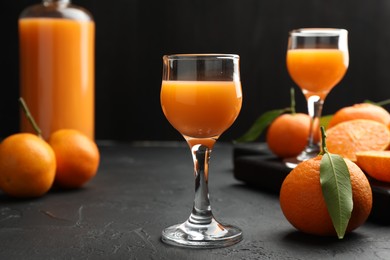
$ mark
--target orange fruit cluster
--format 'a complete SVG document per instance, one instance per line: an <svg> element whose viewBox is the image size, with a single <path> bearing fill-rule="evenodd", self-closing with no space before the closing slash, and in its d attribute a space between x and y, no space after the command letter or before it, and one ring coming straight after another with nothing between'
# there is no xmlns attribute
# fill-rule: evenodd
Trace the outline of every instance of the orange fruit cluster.
<svg viewBox="0 0 390 260"><path fill-rule="evenodd" d="M387 110L374 104L364 103L342 108L333 115L326 131L326 146L329 153L337 154L343 157L347 165L350 175L353 199L353 210L346 232L350 232L364 223L370 214L372 207L372 190L367 175L380 181L390 182L390 150L386 150L390 147L390 115ZM318 235L336 235L336 233L323 196L320 180L320 166L322 154L299 164L289 173L282 184L280 191L280 204L282 211L286 218L295 228L306 233ZM283 146L291 146L288 142L280 143L278 149L288 149ZM273 148L280 155L284 154ZM281 131L269 128L274 132ZM286 127L279 124L279 128Z"/></svg>
<svg viewBox="0 0 390 260"><path fill-rule="evenodd" d="M44 195L55 185L64 188L79 188L89 180L94 177L97 171L99 163L99 151L95 142L79 131L68 129L55 131L47 142L36 135L28 133L19 133L6 137L0 144L0 189L9 196L22 198L37 197Z"/></svg>
<svg viewBox="0 0 390 260"><path fill-rule="evenodd" d="M301 231L309 234L325 236L336 235L336 233L324 199L320 182L320 166L322 155L316 157L303 162L297 165L286 177L282 184L280 191L280 205L283 213L288 221L296 228ZM348 159L344 159L348 168L350 175L352 190L353 208L346 232L350 232L360 226L367 220L372 208L372 191L368 180L362 170L354 163Z"/></svg>
<svg viewBox="0 0 390 260"><path fill-rule="evenodd" d="M346 107L337 111L329 122L329 128L327 131L327 144L329 152L336 153L352 160L369 176L380 181L390 182L390 151L388 151L390 144L390 113L382 107L368 103L364 103Z"/></svg>
<svg viewBox="0 0 390 260"><path fill-rule="evenodd" d="M358 164L367 174L376 179L382 181L390 182L390 159L388 159L390 152L379 152L389 149L390 145L390 113L382 107L371 103L359 103L339 109L332 117L329 122L326 133L327 137L327 147L330 153L338 154ZM293 114L284 114L277 117L269 126L267 130L266 141L271 152L281 158L296 157L305 147L309 133L310 119L308 115L301 113L295 113ZM318 122L314 125L317 130L314 135L316 143L319 139L319 131Z"/></svg>

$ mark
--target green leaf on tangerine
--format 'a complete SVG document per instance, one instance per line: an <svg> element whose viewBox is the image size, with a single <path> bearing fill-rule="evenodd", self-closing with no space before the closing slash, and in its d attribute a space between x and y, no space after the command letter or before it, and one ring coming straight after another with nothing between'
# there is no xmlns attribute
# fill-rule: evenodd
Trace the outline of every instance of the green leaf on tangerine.
<svg viewBox="0 0 390 260"><path fill-rule="evenodd" d="M239 142L250 142L256 140L262 133L271 123L272 121L280 115L288 111L290 109L276 109L278 110L274 110L268 111L264 113L259 117L258 117L254 123L246 133L234 141Z"/></svg>
<svg viewBox="0 0 390 260"><path fill-rule="evenodd" d="M378 101L380 102L374 102L370 100L364 100L364 103L368 103L383 107L390 104L390 99L386 99L388 100Z"/></svg>
<svg viewBox="0 0 390 260"><path fill-rule="evenodd" d="M320 180L323 196L324 196L328 211L332 220L333 225L335 229L339 239L343 238L350 219L353 207L352 193L352 189L349 170L343 158L338 155L325 152L323 155L320 166Z"/></svg>

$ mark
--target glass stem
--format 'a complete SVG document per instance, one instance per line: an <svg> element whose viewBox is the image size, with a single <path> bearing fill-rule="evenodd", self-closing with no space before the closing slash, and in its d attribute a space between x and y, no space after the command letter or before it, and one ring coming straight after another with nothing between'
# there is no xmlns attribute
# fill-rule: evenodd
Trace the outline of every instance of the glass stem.
<svg viewBox="0 0 390 260"><path fill-rule="evenodd" d="M195 184L195 197L192 212L190 216L188 221L192 224L197 225L207 225L211 223L213 218L209 199L208 184L208 174L210 154L211 150L207 147L203 145L195 145L191 148L193 159L194 164Z"/></svg>
<svg viewBox="0 0 390 260"><path fill-rule="evenodd" d="M307 146L304 150L309 153L315 152L319 152L319 148L318 143L314 143L314 133L315 135L314 127L318 126L322 111L324 101L319 96L315 95L308 97L307 101L308 105L308 113L311 119L310 124L309 134Z"/></svg>
<svg viewBox="0 0 390 260"><path fill-rule="evenodd" d="M70 0L43 0L43 2L48 4L52 3L50 4L57 3L66 3L68 4L72 1Z"/></svg>
<svg viewBox="0 0 390 260"><path fill-rule="evenodd" d="M53 6L60 5L69 5L71 2L71 0L43 0L43 4L46 6L50 6L55 5Z"/></svg>

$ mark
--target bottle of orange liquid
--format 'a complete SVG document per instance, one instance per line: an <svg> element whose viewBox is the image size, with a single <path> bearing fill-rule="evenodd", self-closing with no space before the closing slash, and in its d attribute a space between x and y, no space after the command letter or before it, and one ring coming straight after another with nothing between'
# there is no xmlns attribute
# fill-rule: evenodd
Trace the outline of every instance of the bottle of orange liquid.
<svg viewBox="0 0 390 260"><path fill-rule="evenodd" d="M46 140L53 131L63 128L70 128L80 130L94 140L94 54L95 26L92 16L84 9L71 4L71 0L43 0L42 4L34 5L26 8L21 14L19 20L20 66L20 96L24 98L33 116L42 130L43 136ZM21 114L21 131L26 132L33 131L25 116Z"/></svg>

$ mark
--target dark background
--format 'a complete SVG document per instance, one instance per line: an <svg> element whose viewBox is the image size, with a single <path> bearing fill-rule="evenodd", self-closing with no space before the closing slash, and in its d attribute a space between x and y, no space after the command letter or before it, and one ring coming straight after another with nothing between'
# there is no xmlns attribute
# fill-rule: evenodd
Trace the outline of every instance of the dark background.
<svg viewBox="0 0 390 260"><path fill-rule="evenodd" d="M109 1L87 0L74 0L73 4L83 6L93 14L96 24L96 138L122 140L182 140L180 135L169 124L162 113L159 98L163 54L215 52L240 54L241 58L241 76L244 98L241 113L235 123L220 139L229 141L242 135L260 114L269 110L289 106L289 89L294 85L287 73L285 59L288 31L300 27L339 27L349 30L350 66L344 79L327 97L324 108L324 114L334 113L338 108L367 100L379 101L390 98L390 49L390 0L367 1L363 0L297 0L293 1L271 0L165 0L158 1L142 0L119 0ZM20 12L26 7L40 2L30 0L0 1L1 42L3 50L0 60L1 89L0 112L0 138L19 131L18 92L18 44L17 21ZM296 88L297 107L299 112L306 112L305 101L300 91Z"/></svg>

